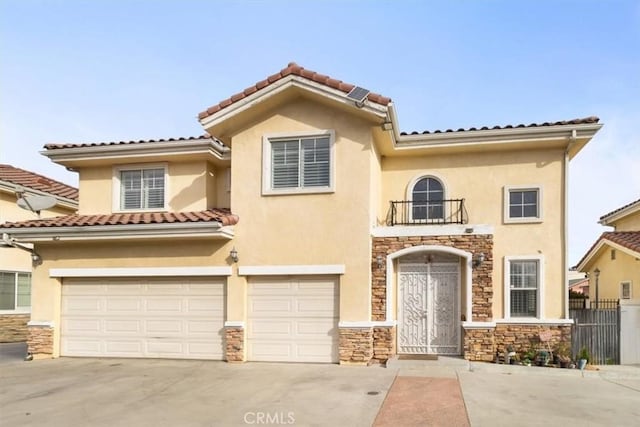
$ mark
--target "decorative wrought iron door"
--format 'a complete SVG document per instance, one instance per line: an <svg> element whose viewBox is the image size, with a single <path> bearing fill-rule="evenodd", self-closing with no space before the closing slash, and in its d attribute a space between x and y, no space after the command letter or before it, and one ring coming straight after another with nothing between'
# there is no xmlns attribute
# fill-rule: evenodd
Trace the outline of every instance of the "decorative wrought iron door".
<svg viewBox="0 0 640 427"><path fill-rule="evenodd" d="M460 269L458 263L433 263L429 264L400 264L398 282L398 353L413 354L460 354L460 333L459 314L460 298L459 285Z"/></svg>

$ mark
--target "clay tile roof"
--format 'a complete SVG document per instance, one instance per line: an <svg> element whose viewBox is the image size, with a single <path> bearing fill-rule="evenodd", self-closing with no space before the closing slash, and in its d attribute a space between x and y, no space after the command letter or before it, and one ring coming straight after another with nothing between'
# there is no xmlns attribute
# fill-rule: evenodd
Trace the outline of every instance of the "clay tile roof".
<svg viewBox="0 0 640 427"><path fill-rule="evenodd" d="M10 183L50 194L54 196L62 197L73 200L78 200L78 192L77 188L68 185L33 172L18 168L5 164L0 164L0 181L5 181Z"/></svg>
<svg viewBox="0 0 640 427"><path fill-rule="evenodd" d="M596 241L577 264L578 265L582 264L586 258L590 255L597 245L604 239L620 245L636 252L640 253L640 231L632 231L628 232L604 232Z"/></svg>
<svg viewBox="0 0 640 427"><path fill-rule="evenodd" d="M239 218L226 209L213 208L204 211L194 212L144 212L120 213L104 215L75 215L59 216L45 219L31 220L19 222L8 222L0 226L3 228L71 227L109 225L159 224L166 223L217 222L224 226L229 225L234 225L238 222Z"/></svg>
<svg viewBox="0 0 640 427"><path fill-rule="evenodd" d="M44 145L45 149L49 150L67 148L95 147L102 146L127 145L132 144L161 143L169 142L186 141L205 139L209 139L223 147L225 145L217 139L207 134L199 136L183 137L160 139L139 140L123 141L100 142L92 143L71 144L67 143L52 143Z"/></svg>
<svg viewBox="0 0 640 427"><path fill-rule="evenodd" d="M593 124L598 123L600 119L594 116L583 118L562 121L538 123L511 125L498 126L488 127L486 126L478 128L474 127L468 128L460 128L456 130L449 129L445 130L424 131L420 132L416 131L408 132L402 132L401 135L418 135L423 134L423 135L435 133L446 133L457 132L472 131L495 130L505 129L522 128L547 127L552 126L574 125L581 124Z"/></svg>
<svg viewBox="0 0 640 427"><path fill-rule="evenodd" d="M600 220L603 220L619 212L636 204L640 204L640 199L639 199L632 202L614 210L600 217Z"/></svg>
<svg viewBox="0 0 640 427"><path fill-rule="evenodd" d="M237 93L202 112L198 116L199 119L203 119L214 114L240 100L276 82L289 75L293 75L298 76L346 93L350 92L356 85L343 82L328 76L303 68L294 62L290 62L287 67L272 75L262 80L238 93ZM374 93L369 93L367 97L368 101L385 106L391 102L390 98Z"/></svg>

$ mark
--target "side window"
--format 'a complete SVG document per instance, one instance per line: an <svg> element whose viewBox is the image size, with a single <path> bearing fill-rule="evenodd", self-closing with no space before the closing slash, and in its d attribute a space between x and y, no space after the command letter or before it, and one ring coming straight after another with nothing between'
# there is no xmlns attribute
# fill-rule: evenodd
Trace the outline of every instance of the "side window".
<svg viewBox="0 0 640 427"><path fill-rule="evenodd" d="M504 221L507 223L515 223L538 222L542 222L542 190L540 186L507 186L504 190Z"/></svg>
<svg viewBox="0 0 640 427"><path fill-rule="evenodd" d="M621 282L620 287L620 298L623 299L632 299L632 285L630 281L624 281L626 282Z"/></svg>
<svg viewBox="0 0 640 427"><path fill-rule="evenodd" d="M544 314L544 302L542 296L544 293L544 257L541 255L533 255L529 256L506 256L504 266L504 302L505 318L543 318Z"/></svg>
<svg viewBox="0 0 640 427"><path fill-rule="evenodd" d="M166 209L167 189L166 177L167 173L167 169L166 165L159 165L154 165L134 166L118 167L114 168L114 190L113 211L161 211Z"/></svg>
<svg viewBox="0 0 640 427"><path fill-rule="evenodd" d="M411 213L413 221L423 220L427 223L431 221L440 221L444 219L444 189L442 183L438 180L432 177L425 177L418 180L415 184L412 190L412 202Z"/></svg>

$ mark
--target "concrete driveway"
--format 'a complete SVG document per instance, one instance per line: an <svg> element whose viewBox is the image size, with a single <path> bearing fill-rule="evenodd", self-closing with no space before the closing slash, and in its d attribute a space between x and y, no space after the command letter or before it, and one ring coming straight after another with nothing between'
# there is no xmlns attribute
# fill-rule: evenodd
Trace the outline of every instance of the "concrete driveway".
<svg viewBox="0 0 640 427"><path fill-rule="evenodd" d="M389 368L302 364L273 364L251 363L236 365L219 362L119 359L61 359L30 362L12 361L0 364L0 426L35 426L236 426L261 425L338 426L396 425L399 418L388 415L414 411L410 416L402 417L404 425L424 426L427 420L445 420L427 425L518 426L636 426L640 417L640 367L603 367L601 371L585 372L585 378L576 370L525 367L459 362L453 365L429 363ZM459 392L444 396L447 389L456 389L459 383ZM451 411L456 408L462 411L457 419ZM450 399L456 395L462 407Z"/></svg>

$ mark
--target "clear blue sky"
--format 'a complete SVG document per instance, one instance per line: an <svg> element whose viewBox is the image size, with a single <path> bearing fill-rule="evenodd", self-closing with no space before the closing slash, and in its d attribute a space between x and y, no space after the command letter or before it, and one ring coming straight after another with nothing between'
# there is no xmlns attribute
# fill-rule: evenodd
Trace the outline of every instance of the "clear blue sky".
<svg viewBox="0 0 640 427"><path fill-rule="evenodd" d="M198 112L295 61L305 67L370 89L394 99L403 131L555 121L597 114L606 126L572 163L570 261L575 264L603 229L595 223L600 215L640 197L640 137L635 127L640 125L640 1L632 1L378 1L265 1L261 2L171 1L60 1L0 0L0 160L74 184L78 178L37 153L48 142L89 142L197 135L203 132L196 119Z"/></svg>

